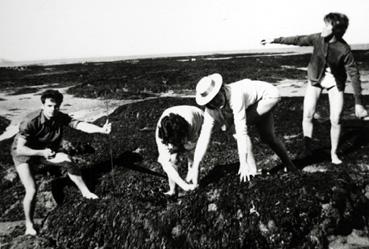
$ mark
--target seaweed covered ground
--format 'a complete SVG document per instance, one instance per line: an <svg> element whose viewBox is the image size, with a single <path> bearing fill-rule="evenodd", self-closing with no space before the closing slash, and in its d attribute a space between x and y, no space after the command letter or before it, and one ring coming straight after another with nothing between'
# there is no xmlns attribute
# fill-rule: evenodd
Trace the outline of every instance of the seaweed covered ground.
<svg viewBox="0 0 369 249"><path fill-rule="evenodd" d="M11 122L7 119L1 116L0 117L0 135L4 132L6 128L10 123Z"/></svg>
<svg viewBox="0 0 369 249"><path fill-rule="evenodd" d="M131 98L142 98L151 93L158 93L170 91L181 92L194 89L196 82L202 77L211 73L218 72L222 74L225 82L230 82L244 78L263 80L274 83L285 79L302 80L306 79L306 72L300 69L307 66L310 56L309 54L263 54L259 55L251 54L241 54L223 55L164 58L120 61L114 62L96 63L92 62L76 64L41 66L27 66L19 68L0 68L0 89L10 89L14 94L32 91L49 85L72 86L68 91L78 97L93 97L124 99ZM369 50L357 50L354 54L360 69L364 71L369 71Z"/></svg>
<svg viewBox="0 0 369 249"><path fill-rule="evenodd" d="M238 175L238 160L236 144L231 135L219 131L215 132L200 172L200 187L194 191L169 197L162 194L168 189L167 180L162 169L156 161L157 153L154 136L155 125L163 110L170 106L183 104L196 105L193 98L158 98L119 107L108 117L113 126L111 136L83 134L77 131L67 129L65 133L65 146L81 168L90 188L99 196L100 200L85 200L62 172L47 172L41 167L36 179L40 186L36 207L37 229L41 232L38 237L21 236L25 228L21 222L8 235L0 234L1 248L208 248L368 248L369 206L369 124L352 118L354 103L351 95L346 95L342 137L339 151L344 161L342 166L331 166L329 158L329 140L328 101L325 94L320 104L320 119L316 121L314 146L315 152L312 158L298 158L302 143L301 129L302 97L283 98L274 113L277 134L285 143L288 151L301 170L301 175L284 172L280 162L266 145L262 144L254 128L249 126L258 167L271 171L255 177L251 183L240 183ZM21 201L24 191L14 172L9 154L11 139L0 142L1 187L0 220L6 222L23 220ZM260 58L247 58L239 63L226 60L206 61L187 71L181 71L187 80L178 76L178 82L170 86L173 90L194 87L195 79L215 70L220 71L229 79L242 77L248 68L241 69L241 64L248 60L257 64ZM82 95L120 98L113 81L102 86L91 83L91 91L70 90ZM283 60L287 64L294 60L301 67L306 65L306 55L289 57L276 56L264 60L270 62L270 72L279 67L274 60ZM109 63L113 75L130 75L128 71L117 69L128 64L132 75L142 61ZM254 71L249 73L257 78L265 77L298 79L305 77L296 69L291 69L293 73L284 76L283 70L266 75L267 68L261 69L263 76L257 76ZM94 122L102 126L107 117L102 117ZM156 71L147 69L143 75L155 75ZM100 86L109 90L100 96ZM105 70L110 68L104 64L98 65ZM175 67L177 62L173 63L164 67ZM98 73L89 68L91 74ZM155 77L167 75L163 72ZM144 63L155 65L148 60ZM157 66L162 65L159 58ZM134 91L142 87L137 85ZM369 99L365 96L366 104Z"/></svg>

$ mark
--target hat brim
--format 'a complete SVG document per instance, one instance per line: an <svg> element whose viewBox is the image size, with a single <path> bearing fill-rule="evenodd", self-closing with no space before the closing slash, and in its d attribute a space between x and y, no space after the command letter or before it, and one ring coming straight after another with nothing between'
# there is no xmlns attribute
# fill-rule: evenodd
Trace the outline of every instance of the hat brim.
<svg viewBox="0 0 369 249"><path fill-rule="evenodd" d="M201 106L203 106L209 103L219 92L221 88L223 82L222 77L220 74L213 74L208 76L213 82L214 80L214 85L215 83L213 90L206 96L205 97L200 94L201 93L196 92L196 103Z"/></svg>

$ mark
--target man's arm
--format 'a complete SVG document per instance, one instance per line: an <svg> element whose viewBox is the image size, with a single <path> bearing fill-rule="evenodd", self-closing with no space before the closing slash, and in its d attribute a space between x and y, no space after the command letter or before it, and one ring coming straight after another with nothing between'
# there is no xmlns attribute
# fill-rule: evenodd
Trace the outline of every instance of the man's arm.
<svg viewBox="0 0 369 249"><path fill-rule="evenodd" d="M368 113L364 106L361 93L362 91L361 85L360 74L356 63L352 53L350 50L345 56L344 59L345 69L351 80L355 102L355 113L356 117L360 118L364 118L368 116Z"/></svg>
<svg viewBox="0 0 369 249"><path fill-rule="evenodd" d="M211 137L212 130L215 122L214 118L210 115L207 109L206 108L204 115L204 121L201 130L200 135L197 142L194 154L193 165L192 164L193 176L193 184L197 186L198 184L199 166L205 155L210 141Z"/></svg>
<svg viewBox="0 0 369 249"><path fill-rule="evenodd" d="M100 127L91 123L85 122L79 122L75 128L75 129L88 133L96 133L109 134L111 131L111 123L107 122L109 121L107 119L106 122L102 127Z"/></svg>
<svg viewBox="0 0 369 249"><path fill-rule="evenodd" d="M345 55L344 59L344 63L346 71L348 74L351 80L356 105L357 104L362 104L361 93L362 89L361 87L360 74L357 66L352 53L351 51Z"/></svg>
<svg viewBox="0 0 369 249"><path fill-rule="evenodd" d="M319 36L319 34L314 34L310 35L293 36L287 37L281 37L273 39L265 39L260 42L264 45L268 43L283 44L288 45L307 46L313 46L314 44L314 40L316 40Z"/></svg>
<svg viewBox="0 0 369 249"><path fill-rule="evenodd" d="M22 137L18 137L17 144L17 151L16 151L18 155L29 156L39 156L47 158L49 158L55 155L55 151L54 153L51 149L45 148L47 149L38 150L32 149L27 146L26 145L26 139Z"/></svg>
<svg viewBox="0 0 369 249"><path fill-rule="evenodd" d="M168 154L170 153L163 155L161 153L159 161L162 165L163 169L171 180L172 180L180 187L185 191L192 190L194 185L186 183L179 175L177 170L173 167L177 162L177 154Z"/></svg>
<svg viewBox="0 0 369 249"><path fill-rule="evenodd" d="M250 175L256 175L256 165L254 157L252 150L252 143L247 131L246 112L246 108L244 103L233 110L234 117L234 121L236 133L237 145L239 157L240 165L239 172L241 181L250 180Z"/></svg>

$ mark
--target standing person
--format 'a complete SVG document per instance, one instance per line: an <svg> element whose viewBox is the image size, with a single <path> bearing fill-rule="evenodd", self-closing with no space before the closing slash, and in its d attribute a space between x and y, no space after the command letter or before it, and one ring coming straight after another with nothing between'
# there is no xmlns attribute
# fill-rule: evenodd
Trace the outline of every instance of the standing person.
<svg viewBox="0 0 369 249"><path fill-rule="evenodd" d="M58 166L65 167L71 180L75 183L85 198L92 199L99 197L90 191L83 180L79 169L72 161L69 155L58 151L60 147L63 133L63 126L69 126L75 129L90 133L96 133L109 134L111 130L111 124L107 122L101 127L89 123L77 121L68 115L59 111L60 106L63 100L63 95L59 92L55 90L46 90L41 96L42 108L27 115L25 119L20 123L19 132L15 137L11 150L11 154L17 171L21 181L25 189L25 196L23 202L25 216L26 234L33 235L37 235L33 222L33 214L35 206L35 198L37 190L36 184L34 178L33 167L40 163L51 166Z"/></svg>
<svg viewBox="0 0 369 249"><path fill-rule="evenodd" d="M175 194L175 188L176 184L185 191L193 190L196 186L193 184L186 183L192 181L191 169L194 149L200 132L203 121L203 111L194 106L181 105L183 106L176 106L166 109L162 114L157 124L156 133L156 141L159 153L158 161L162 166L168 177L169 187L169 191L164 194L171 195ZM188 170L186 180L185 182L178 173L178 158L180 154L186 155L188 162Z"/></svg>
<svg viewBox="0 0 369 249"><path fill-rule="evenodd" d="M355 114L357 118L364 119L368 119L368 114L363 105L361 95L361 86L360 75L351 50L349 46L342 38L348 27L349 21L346 15L339 13L329 13L324 18L323 32L309 35L287 37L283 37L272 39L265 39L261 41L262 44L273 43L285 44L303 46L312 46L314 47L308 68L308 82L303 105L303 119L302 123L304 139L304 152L305 156L312 156L311 144L311 140L313 133L313 117L316 110L317 103L323 89L327 89L329 99L331 128L330 132L331 140L331 160L333 164L342 164L342 160L338 157L337 152L341 130L341 118L344 102L344 92L347 75L351 78L355 101Z"/></svg>
<svg viewBox="0 0 369 249"><path fill-rule="evenodd" d="M282 142L275 136L274 129L273 108L279 102L280 98L278 89L269 83L261 81L255 81L247 79L228 84L223 84L222 76L216 73L202 78L198 83L196 87L196 101L198 105L205 106L204 121L194 154L193 175L194 184L198 184L198 172L199 166L207 150L210 140L213 128L216 124L223 130L228 130L232 132L236 138L240 163L239 173L241 181L250 180L250 176L256 175L257 171L250 138L248 133L247 124L255 124L262 140L269 145L282 161L289 170L296 171L296 168L290 159Z"/></svg>

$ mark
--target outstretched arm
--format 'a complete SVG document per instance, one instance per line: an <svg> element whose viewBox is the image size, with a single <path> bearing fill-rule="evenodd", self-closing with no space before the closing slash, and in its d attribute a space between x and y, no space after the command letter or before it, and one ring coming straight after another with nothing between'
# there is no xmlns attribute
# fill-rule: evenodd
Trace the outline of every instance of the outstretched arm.
<svg viewBox="0 0 369 249"><path fill-rule="evenodd" d="M199 166L205 155L211 138L211 135L214 124L214 118L209 114L207 110L205 110L204 117L204 121L202 126L200 135L197 142L194 154L193 164L192 168L193 172L193 178L192 178L194 185L198 185Z"/></svg>
<svg viewBox="0 0 369 249"><path fill-rule="evenodd" d="M289 45L306 46L311 46L314 44L314 40L318 39L320 35L318 32L317 34L307 35L298 36L282 37L271 39L262 39L261 42L262 45L270 44L272 43Z"/></svg>
<svg viewBox="0 0 369 249"><path fill-rule="evenodd" d="M79 122L76 127L75 129L88 133L94 133L109 134L111 131L111 124L107 119L106 122L102 127L100 127L91 123L85 122Z"/></svg>

